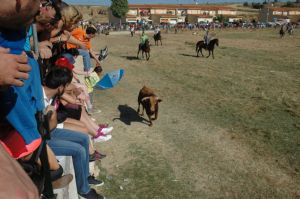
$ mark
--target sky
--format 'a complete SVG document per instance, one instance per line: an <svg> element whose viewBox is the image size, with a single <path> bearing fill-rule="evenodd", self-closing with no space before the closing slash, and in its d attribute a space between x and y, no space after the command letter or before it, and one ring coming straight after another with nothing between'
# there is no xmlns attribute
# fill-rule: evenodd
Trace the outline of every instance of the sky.
<svg viewBox="0 0 300 199"><path fill-rule="evenodd" d="M183 4L193 4L194 2L194 0L128 0L129 4L146 4L144 3L159 4L161 3L166 4L172 4L176 3ZM110 5L111 0L63 0L66 2L70 4L93 5ZM265 0L199 0L197 1L201 4L212 3L232 2L244 2L246 1L250 3L253 2L262 2ZM294 0L290 0L292 1Z"/></svg>

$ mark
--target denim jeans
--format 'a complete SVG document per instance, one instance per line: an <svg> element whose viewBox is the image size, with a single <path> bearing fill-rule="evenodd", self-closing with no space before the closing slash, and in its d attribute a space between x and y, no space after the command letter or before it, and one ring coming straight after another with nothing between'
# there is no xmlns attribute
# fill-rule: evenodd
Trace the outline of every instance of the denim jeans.
<svg viewBox="0 0 300 199"><path fill-rule="evenodd" d="M90 54L88 50L78 49L79 53L79 56L80 54L83 58L84 71L89 71L91 67L91 59Z"/></svg>
<svg viewBox="0 0 300 199"><path fill-rule="evenodd" d="M72 156L75 173L77 189L80 194L86 194L90 191L90 187L88 182L89 170L89 139L87 135L78 132L65 129L59 129L55 128L51 133L51 139L47 142L50 147L53 151L55 155L60 156Z"/></svg>

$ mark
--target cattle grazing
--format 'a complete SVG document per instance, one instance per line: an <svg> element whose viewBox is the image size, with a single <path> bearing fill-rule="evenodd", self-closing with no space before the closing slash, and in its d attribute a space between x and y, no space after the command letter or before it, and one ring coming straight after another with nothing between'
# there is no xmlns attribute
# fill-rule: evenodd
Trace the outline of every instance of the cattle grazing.
<svg viewBox="0 0 300 199"><path fill-rule="evenodd" d="M153 90L145 86L140 90L138 97L138 107L137 112L138 114L142 115L144 114L144 110L146 110L146 113L149 119L149 126L152 126L152 120L156 120L158 116L158 103L162 101L154 92ZM142 104L142 113L140 114L140 104ZM154 118L152 117L154 114Z"/></svg>

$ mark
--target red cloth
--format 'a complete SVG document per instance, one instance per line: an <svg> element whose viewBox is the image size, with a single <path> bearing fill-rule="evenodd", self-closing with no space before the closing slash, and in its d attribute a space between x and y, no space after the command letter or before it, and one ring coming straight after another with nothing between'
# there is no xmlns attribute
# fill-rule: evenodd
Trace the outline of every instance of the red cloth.
<svg viewBox="0 0 300 199"><path fill-rule="evenodd" d="M55 63L56 66L63 68L67 68L72 71L74 69L74 65L70 63L68 59L64 57L60 57L62 58L57 59Z"/></svg>
<svg viewBox="0 0 300 199"><path fill-rule="evenodd" d="M40 145L42 140L41 139L41 138L35 140L29 144L26 144L23 138L16 130L12 130L9 134L0 140L0 144L3 145L4 149L7 151L10 156L16 159L18 159L28 155L34 152Z"/></svg>

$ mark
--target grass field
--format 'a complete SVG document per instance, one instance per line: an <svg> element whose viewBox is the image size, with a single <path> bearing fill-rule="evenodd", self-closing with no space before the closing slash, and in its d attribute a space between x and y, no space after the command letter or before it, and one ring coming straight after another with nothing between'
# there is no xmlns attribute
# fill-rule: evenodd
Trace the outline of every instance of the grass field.
<svg viewBox="0 0 300 199"><path fill-rule="evenodd" d="M96 106L103 111L95 116L99 122L108 122L114 126L113 139L106 143L97 144L97 148L109 156L100 163L101 173L100 177L106 184L98 190L108 198L121 199L168 199L183 198L187 199L218 198L238 199L269 198L300 198L300 37L300 31L296 29L295 36L278 39L278 29L251 31L233 30L216 32L221 44L215 51L215 59L209 58L195 57L195 42L203 38L203 33L194 36L191 32L184 32L176 35L163 33L163 46L152 46L150 61L135 59L139 36L119 35L99 36L94 41L95 50L107 45L110 53L103 66L105 72L119 68L125 68L125 77L115 89L95 92ZM159 116L152 127L148 127L136 113L138 92L145 85L154 88L163 101L160 105Z"/></svg>

